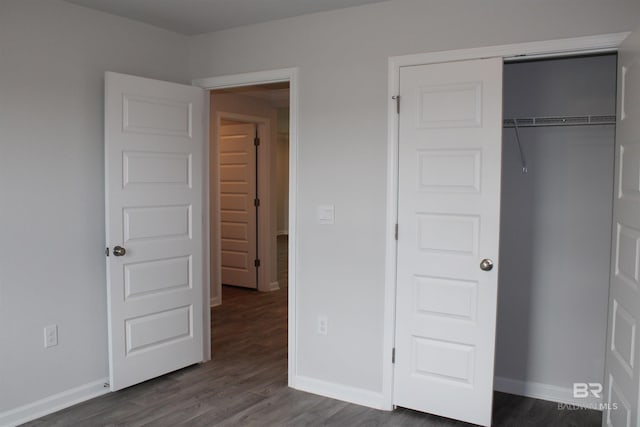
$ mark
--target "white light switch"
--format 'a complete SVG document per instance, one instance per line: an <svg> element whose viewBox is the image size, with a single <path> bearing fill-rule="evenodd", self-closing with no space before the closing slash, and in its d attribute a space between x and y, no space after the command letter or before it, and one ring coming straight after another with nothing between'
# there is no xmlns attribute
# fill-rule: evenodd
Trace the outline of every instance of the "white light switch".
<svg viewBox="0 0 640 427"><path fill-rule="evenodd" d="M317 213L318 217L318 222L321 224L334 224L335 220L334 209L334 205L322 205L318 207Z"/></svg>

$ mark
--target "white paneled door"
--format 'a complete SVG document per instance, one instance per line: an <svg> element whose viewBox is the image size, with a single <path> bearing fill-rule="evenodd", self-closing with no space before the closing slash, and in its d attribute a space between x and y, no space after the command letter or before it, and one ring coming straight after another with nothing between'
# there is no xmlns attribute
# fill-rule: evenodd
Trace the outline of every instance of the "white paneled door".
<svg viewBox="0 0 640 427"><path fill-rule="evenodd" d="M636 30L620 47L618 59L618 103L616 135L616 156L612 238L612 249L609 312L605 370L603 426L616 427L640 426L640 416L638 408L640 381L640 353L638 349L638 326L640 319L640 30Z"/></svg>
<svg viewBox="0 0 640 427"><path fill-rule="evenodd" d="M112 390L118 390L203 360L203 312L202 205L203 113L204 91L199 88L113 73L105 73L105 153L107 272L110 385Z"/></svg>
<svg viewBox="0 0 640 427"><path fill-rule="evenodd" d="M500 196L502 114L502 58L402 67L400 73L398 225L398 239L394 392L394 405L487 426L491 424L498 268Z"/></svg>
<svg viewBox="0 0 640 427"><path fill-rule="evenodd" d="M241 124L221 126L219 134L220 186L221 242L221 272L223 284L252 288L257 288L257 267L255 263L257 256L257 208L254 202L257 198L256 171L256 148L253 141L257 136L257 124Z"/></svg>

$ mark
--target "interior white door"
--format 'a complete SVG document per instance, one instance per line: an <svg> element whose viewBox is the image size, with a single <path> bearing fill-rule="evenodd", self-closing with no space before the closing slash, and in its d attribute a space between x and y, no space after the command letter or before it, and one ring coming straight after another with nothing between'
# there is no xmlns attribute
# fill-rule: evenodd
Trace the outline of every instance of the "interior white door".
<svg viewBox="0 0 640 427"><path fill-rule="evenodd" d="M257 267L255 263L257 256L257 208L254 203L257 198L256 171L256 148L253 143L257 135L257 126L253 124L240 124L221 126L219 136L221 233L221 271L223 284L252 288L257 288Z"/></svg>
<svg viewBox="0 0 640 427"><path fill-rule="evenodd" d="M202 160L203 156L203 113L204 91L199 88L109 72L105 74L105 164L106 204L107 274L110 386L114 391L203 360Z"/></svg>
<svg viewBox="0 0 640 427"><path fill-rule="evenodd" d="M496 264L490 269L490 263L498 261L499 245L502 109L502 58L489 59L418 66L402 67L400 73L399 159L398 236L394 390L395 405L487 426L491 424L498 272ZM484 258L485 270L480 269Z"/></svg>
<svg viewBox="0 0 640 427"><path fill-rule="evenodd" d="M640 416L638 409L640 378L640 352L637 347L638 341L638 323L640 319L640 28L624 41L619 51L618 64L618 103L616 134L616 151L614 187L612 251L608 324L604 386L605 400L603 426L640 426Z"/></svg>

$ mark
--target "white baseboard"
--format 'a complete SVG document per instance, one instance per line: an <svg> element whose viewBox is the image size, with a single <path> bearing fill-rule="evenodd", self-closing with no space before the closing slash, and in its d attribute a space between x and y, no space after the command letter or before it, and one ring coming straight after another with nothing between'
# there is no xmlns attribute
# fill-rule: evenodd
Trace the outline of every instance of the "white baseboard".
<svg viewBox="0 0 640 427"><path fill-rule="evenodd" d="M210 298L210 307L212 307L216 306L221 305L222 301L220 296L216 296L218 297L214 297Z"/></svg>
<svg viewBox="0 0 640 427"><path fill-rule="evenodd" d="M280 289L279 282L280 281L273 281L275 282L271 282L269 286L269 291L275 291Z"/></svg>
<svg viewBox="0 0 640 427"><path fill-rule="evenodd" d="M291 388L327 397L352 403L377 409L384 409L383 394L366 390L320 380L302 376L296 376Z"/></svg>
<svg viewBox="0 0 640 427"><path fill-rule="evenodd" d="M573 397L573 389L535 382L528 382L501 377L494 377L494 389L498 391L539 399L589 408L597 408L600 403L602 403L602 399L591 396L587 398L577 398Z"/></svg>
<svg viewBox="0 0 640 427"><path fill-rule="evenodd" d="M288 235L288 230L279 230L277 233L278 236L287 235Z"/></svg>
<svg viewBox="0 0 640 427"><path fill-rule="evenodd" d="M0 426L5 427L12 427L41 417L110 392L109 387L104 387L109 378L104 378L45 398L35 402L1 413L0 414Z"/></svg>

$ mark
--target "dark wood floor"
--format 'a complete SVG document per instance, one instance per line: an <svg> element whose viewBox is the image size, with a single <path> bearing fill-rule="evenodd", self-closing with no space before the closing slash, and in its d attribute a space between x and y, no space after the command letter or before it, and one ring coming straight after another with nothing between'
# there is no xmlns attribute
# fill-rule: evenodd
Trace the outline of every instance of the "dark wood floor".
<svg viewBox="0 0 640 427"><path fill-rule="evenodd" d="M287 286L278 291L264 294L243 289L225 287L223 291L223 305L212 309L212 361L184 369L124 390L106 395L63 410L27 424L33 426L332 426L463 426L467 424L405 409L398 409L392 412L380 411L294 390L287 387ZM601 412L585 410L558 410L555 403L495 392L493 426L568 426L583 427L600 425Z"/></svg>

